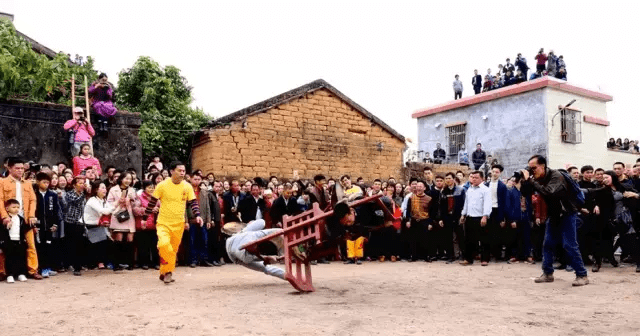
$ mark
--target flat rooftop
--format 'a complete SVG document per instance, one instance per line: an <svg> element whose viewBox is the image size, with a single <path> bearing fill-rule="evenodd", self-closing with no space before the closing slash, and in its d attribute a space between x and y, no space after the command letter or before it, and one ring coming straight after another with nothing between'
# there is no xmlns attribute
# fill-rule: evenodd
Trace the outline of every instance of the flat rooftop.
<svg viewBox="0 0 640 336"><path fill-rule="evenodd" d="M418 110L412 113L412 118L418 118L460 108L480 103L505 97L548 87L558 90L605 102L613 101L612 96L599 92L590 90L569 84L567 81L561 80L551 77L546 76L544 77L505 87L456 100L450 101L442 104L427 108Z"/></svg>

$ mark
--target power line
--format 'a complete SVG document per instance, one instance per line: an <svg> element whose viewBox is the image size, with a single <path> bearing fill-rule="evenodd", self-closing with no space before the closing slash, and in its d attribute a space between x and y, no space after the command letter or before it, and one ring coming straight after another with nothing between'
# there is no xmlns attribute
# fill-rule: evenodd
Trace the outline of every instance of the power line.
<svg viewBox="0 0 640 336"><path fill-rule="evenodd" d="M59 125L64 125L64 123L44 120L42 119L33 119L17 117L2 115L0 115L0 118L5 118L10 119L30 122L34 122L46 124ZM153 129L155 130L171 132L193 132L198 130L189 130L167 129ZM108 129L115 130L130 130L130 128L116 127L111 127Z"/></svg>

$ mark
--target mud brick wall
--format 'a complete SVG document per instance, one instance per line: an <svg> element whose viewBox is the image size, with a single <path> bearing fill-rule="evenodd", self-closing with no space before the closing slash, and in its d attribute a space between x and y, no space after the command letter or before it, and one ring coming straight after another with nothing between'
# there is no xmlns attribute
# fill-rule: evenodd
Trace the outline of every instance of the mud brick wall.
<svg viewBox="0 0 640 336"><path fill-rule="evenodd" d="M325 89L320 89L272 108L263 112L247 116L244 122L235 122L219 128L205 130L194 142L192 154L192 167L206 173L213 172L217 178L239 178L268 177L272 175L284 178L293 178L293 170L297 170L300 177L310 179L317 173L336 178L343 174L350 174L354 179L360 175L369 182L376 178L402 177L402 155L405 148L404 142L387 131Z"/></svg>

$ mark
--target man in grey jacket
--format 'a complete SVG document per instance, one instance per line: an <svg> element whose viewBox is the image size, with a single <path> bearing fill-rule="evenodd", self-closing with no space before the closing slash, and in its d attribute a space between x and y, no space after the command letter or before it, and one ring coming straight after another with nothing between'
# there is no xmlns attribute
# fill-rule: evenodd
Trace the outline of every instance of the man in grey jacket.
<svg viewBox="0 0 640 336"><path fill-rule="evenodd" d="M261 219L251 222L240 232L227 239L226 246L226 250L232 262L246 267L252 270L258 271L285 280L285 272L283 269L269 265L283 259L280 255L284 245L283 237L279 236L271 240L262 243L250 251L241 248L241 247L271 234L283 230L281 229L264 229L265 221Z"/></svg>
<svg viewBox="0 0 640 336"><path fill-rule="evenodd" d="M454 95L454 100L458 100L457 99L462 97L463 85L461 81L459 79L459 75L455 74L455 79L453 83Z"/></svg>

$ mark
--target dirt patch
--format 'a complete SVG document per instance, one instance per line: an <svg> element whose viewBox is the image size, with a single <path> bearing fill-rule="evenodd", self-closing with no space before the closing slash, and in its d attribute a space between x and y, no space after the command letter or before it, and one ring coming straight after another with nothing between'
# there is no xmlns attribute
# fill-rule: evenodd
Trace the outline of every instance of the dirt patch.
<svg viewBox="0 0 640 336"><path fill-rule="evenodd" d="M21 334L28 330L30 334L136 335L422 335L639 335L640 329L637 313L640 302L640 276L632 267L618 268L604 267L600 273L590 274L591 284L581 288L572 288L573 274L562 271L556 272L556 282L548 284L534 284L532 278L541 274L540 265L523 265L493 264L488 267L448 265L443 263L367 262L362 265L344 265L340 263L312 266L316 293L300 295L286 282L234 265L217 268L178 268L174 284L167 286L159 282L156 271L139 270L115 274L111 271L88 271L80 278L66 273L47 280L12 284L0 283L0 329L3 335Z"/></svg>

